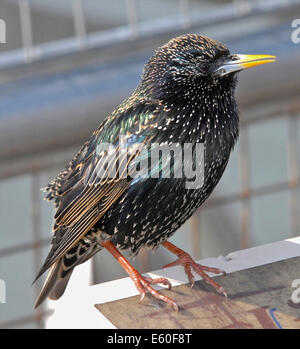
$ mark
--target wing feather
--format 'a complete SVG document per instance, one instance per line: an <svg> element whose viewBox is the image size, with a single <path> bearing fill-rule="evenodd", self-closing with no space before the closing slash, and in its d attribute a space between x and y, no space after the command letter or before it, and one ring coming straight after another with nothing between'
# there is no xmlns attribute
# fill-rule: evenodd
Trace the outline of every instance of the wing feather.
<svg viewBox="0 0 300 349"><path fill-rule="evenodd" d="M40 275L46 270L53 264L62 257L62 255L76 244L95 224L103 215L107 210L122 194L128 187L129 183L126 179L118 182L117 186L112 186L105 196L101 203L86 210L79 220L74 224L70 227L66 229L60 241L55 242L56 247L48 256L45 263L42 268L39 274Z"/></svg>
<svg viewBox="0 0 300 349"><path fill-rule="evenodd" d="M142 104L135 107L130 107L126 110L121 106L118 112L114 113L102 123L98 129L93 134L89 141L85 143L70 163L44 190L48 192L46 198L54 201L57 211L55 215L54 232L51 250L40 272L38 277L58 260L92 229L97 222L128 188L131 182L126 173L129 164L139 155L139 151L133 152L128 156L127 150L123 151L122 147L119 143L119 135L124 134L131 140L133 148L138 143L149 144L152 135L147 134L147 128L140 128L141 120L146 124L148 119L153 118L154 106ZM117 156L101 149L100 144L105 142L113 144L117 150Z"/></svg>

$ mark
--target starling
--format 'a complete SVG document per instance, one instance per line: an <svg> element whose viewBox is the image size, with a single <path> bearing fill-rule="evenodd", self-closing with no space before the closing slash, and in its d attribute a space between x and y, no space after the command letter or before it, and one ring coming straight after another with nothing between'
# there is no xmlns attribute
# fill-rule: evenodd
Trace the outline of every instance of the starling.
<svg viewBox="0 0 300 349"><path fill-rule="evenodd" d="M153 249L161 245L178 256L178 260L165 266L182 265L192 285L194 281L192 270L197 273L219 293L226 295L225 290L208 276L206 272L221 273L221 270L197 264L189 254L167 241L174 233L200 206L209 196L221 178L239 134L239 117L235 97L236 73L246 68L274 61L275 56L232 54L224 44L204 36L193 34L188 34L174 38L156 50L145 66L141 81L130 97L102 122L68 165L43 190L47 192L46 199L53 201L56 208L51 249L36 279L50 268L48 276L37 300L36 307L48 297L55 300L62 296L74 268L104 248L114 256L129 275L143 298L147 292L178 310L177 304L170 298L161 294L150 285L158 283L170 287L170 282L164 278L153 279L142 276L119 251L129 249L134 257L143 245ZM173 144L178 148L190 145L191 157L186 156L194 169L201 162L196 155L197 144L203 144L203 180L200 186L187 187L187 180L192 180L188 175L175 176L175 158L153 164L148 171L140 171L138 177L126 169L141 169L142 161L149 163L151 155L149 148L152 144L169 146ZM173 176L164 176L164 170L168 162ZM109 144L113 147L108 149L104 144Z"/></svg>

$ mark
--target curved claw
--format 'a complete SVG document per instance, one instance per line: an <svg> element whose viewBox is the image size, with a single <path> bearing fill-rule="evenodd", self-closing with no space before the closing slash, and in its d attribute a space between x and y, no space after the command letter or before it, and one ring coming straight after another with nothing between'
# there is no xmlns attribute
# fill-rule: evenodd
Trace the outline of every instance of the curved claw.
<svg viewBox="0 0 300 349"><path fill-rule="evenodd" d="M158 299L172 306L173 309L178 312L180 310L179 309L176 303L170 298L161 294L150 286L152 284L162 284L168 286L168 289L170 289L171 285L170 281L165 278L158 278L154 279L147 277L142 277L142 275L138 274L136 274L134 278L132 278L137 288L141 295L139 302L141 303L145 297L147 291L153 296L157 299Z"/></svg>
<svg viewBox="0 0 300 349"><path fill-rule="evenodd" d="M166 265L162 268L167 268L172 266L181 265L183 266L192 288L194 286L195 280L193 275L192 270L202 277L205 282L209 284L220 294L222 294L227 298L228 296L226 292L223 287L213 280L206 272L217 274L221 274L226 275L226 272L217 268L208 267L197 263L193 260L189 254L182 251L178 259L173 262Z"/></svg>
<svg viewBox="0 0 300 349"><path fill-rule="evenodd" d="M176 304L174 301L171 305L173 309L177 312L179 312L179 308L177 304Z"/></svg>
<svg viewBox="0 0 300 349"><path fill-rule="evenodd" d="M217 289L217 291L218 293L223 294L225 298L228 298L227 292L225 290L221 285L219 289Z"/></svg>
<svg viewBox="0 0 300 349"><path fill-rule="evenodd" d="M145 292L141 293L141 296L139 302L140 304L142 302L145 296Z"/></svg>

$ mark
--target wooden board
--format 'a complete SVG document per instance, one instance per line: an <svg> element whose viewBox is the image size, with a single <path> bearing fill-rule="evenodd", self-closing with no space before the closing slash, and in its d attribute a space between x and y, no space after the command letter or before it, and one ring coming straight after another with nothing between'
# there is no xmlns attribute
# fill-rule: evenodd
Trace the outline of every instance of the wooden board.
<svg viewBox="0 0 300 349"><path fill-rule="evenodd" d="M103 304L96 304L95 307L110 321L118 328L150 328L154 329L207 328L219 329L226 328L272 329L281 328L287 328L300 329L300 303L294 303L291 298L292 294L297 289L292 287L293 280L300 279L300 257L293 258L270 264L232 273L226 276L220 276L213 278L224 287L228 294L228 298L217 294L201 280L195 283L194 289L188 283L175 287L170 290L161 290L160 292L174 299L180 307L180 311L176 313L171 308L149 296L144 299L143 303L139 303L139 296L126 298Z"/></svg>

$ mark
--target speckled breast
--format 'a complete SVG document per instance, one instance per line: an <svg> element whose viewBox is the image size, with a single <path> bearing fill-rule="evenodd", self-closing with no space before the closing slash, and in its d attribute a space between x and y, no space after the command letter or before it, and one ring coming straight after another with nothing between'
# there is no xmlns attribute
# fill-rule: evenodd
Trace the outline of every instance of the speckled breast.
<svg viewBox="0 0 300 349"><path fill-rule="evenodd" d="M207 198L211 193L220 179L224 171L228 161L230 153L230 149L220 152L219 148L214 146L214 150L205 151L204 180L202 187L195 189L186 189L186 178L161 178L157 179L151 178L134 181L134 183L107 212L97 224L97 227L102 231L110 235L114 244L119 248L124 249L130 249L133 254L137 253L141 247L145 245L154 248L167 239L188 219Z"/></svg>

